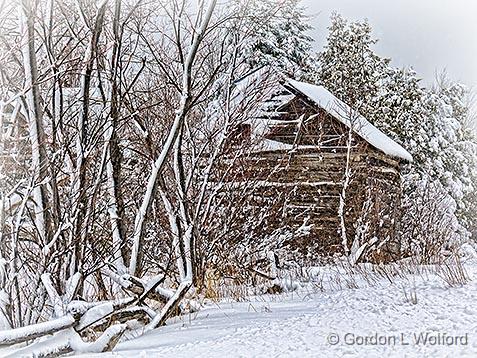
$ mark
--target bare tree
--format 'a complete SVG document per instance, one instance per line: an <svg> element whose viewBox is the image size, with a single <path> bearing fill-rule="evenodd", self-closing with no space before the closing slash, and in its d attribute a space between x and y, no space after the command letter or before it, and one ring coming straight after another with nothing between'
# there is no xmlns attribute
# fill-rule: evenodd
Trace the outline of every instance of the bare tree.
<svg viewBox="0 0 477 358"><path fill-rule="evenodd" d="M235 3L230 8L211 0L191 9L186 1L150 3L145 2L52 0L44 3L26 0L1 9L0 24L7 35L0 37L1 118L2 154L10 144L18 159L14 162L1 161L12 173L1 187L0 223L1 227L0 264L0 288L9 294L10 302L0 309L10 331L0 331L0 343L9 344L30 341L56 332L63 337L41 354L64 353L80 349L93 352L112 348L127 328L124 324L133 319L141 320L147 331L161 326L170 316L187 309L184 303L192 286L201 286L206 266L224 257L223 250L233 250L238 257L241 245L258 239L242 232L259 230L242 220L247 214L246 197L254 191L254 181L242 177L243 203L235 208L226 198L241 196L229 181L239 178L237 168L252 146L246 141L232 145L244 124L255 115L254 108L267 92L267 87L244 89L239 80L250 72L250 67L242 52L258 24L250 24L241 11L248 3ZM263 261L258 252L252 252L241 270L256 271ZM161 309L153 311L144 303L153 299ZM39 345L34 342L21 352L37 352ZM214 220L225 207L232 215ZM91 343L83 342L86 336L95 337ZM256 211L265 221L267 213ZM18 10L23 24L20 32ZM192 301L189 309L197 309Z"/></svg>

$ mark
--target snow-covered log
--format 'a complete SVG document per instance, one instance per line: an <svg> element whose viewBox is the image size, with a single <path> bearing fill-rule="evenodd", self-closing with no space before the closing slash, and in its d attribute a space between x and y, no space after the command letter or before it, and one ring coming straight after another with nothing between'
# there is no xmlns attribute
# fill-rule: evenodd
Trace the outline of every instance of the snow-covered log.
<svg viewBox="0 0 477 358"><path fill-rule="evenodd" d="M173 312L192 286L192 281L183 281L179 286L173 296L169 299L167 303L161 310L154 318L148 326L146 326L146 331L154 329L163 325Z"/></svg>
<svg viewBox="0 0 477 358"><path fill-rule="evenodd" d="M60 318L53 320L36 324L18 328L2 331L0 331L0 346L16 344L27 341L63 330L74 326L79 320L79 316L69 314Z"/></svg>
<svg viewBox="0 0 477 358"><path fill-rule="evenodd" d="M97 304L93 307L87 310L80 320L78 324L75 328L78 332L80 332L91 326L114 313L126 307L135 301L131 298L127 298L116 301L105 302Z"/></svg>
<svg viewBox="0 0 477 358"><path fill-rule="evenodd" d="M62 331L43 341L36 342L7 356L8 357L33 357L37 358L46 357L57 357L72 352L85 354L90 353L100 353L112 350L118 342L120 338L127 328L126 324L119 324L108 327L96 341L92 342L84 342L75 330L71 328Z"/></svg>

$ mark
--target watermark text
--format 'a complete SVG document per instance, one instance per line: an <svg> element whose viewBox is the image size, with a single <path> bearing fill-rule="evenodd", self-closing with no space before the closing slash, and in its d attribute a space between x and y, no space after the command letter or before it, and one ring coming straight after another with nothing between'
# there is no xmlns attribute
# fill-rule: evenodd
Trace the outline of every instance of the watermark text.
<svg viewBox="0 0 477 358"><path fill-rule="evenodd" d="M455 334L445 332L423 331L424 332L419 332L388 334L382 334L378 332L374 332L369 334L359 334L354 332L340 333L330 333L327 337L328 344L333 345L338 345L377 346L395 346L400 345L405 346L409 345L422 346L467 346L469 343L469 333Z"/></svg>

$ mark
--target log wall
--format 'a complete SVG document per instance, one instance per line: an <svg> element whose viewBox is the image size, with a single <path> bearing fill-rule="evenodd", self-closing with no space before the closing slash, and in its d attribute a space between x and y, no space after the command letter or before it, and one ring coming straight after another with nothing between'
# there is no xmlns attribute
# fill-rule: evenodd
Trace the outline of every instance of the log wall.
<svg viewBox="0 0 477 358"><path fill-rule="evenodd" d="M241 168L244 178L252 178L259 183L255 193L254 206L273 198L283 197L283 212L276 216L273 227L278 228L284 226L298 228L305 223L312 226L308 236L294 242L289 242L291 246L304 252L314 252L318 255L328 255L343 251L338 210L343 188L346 169L349 129L322 109L304 99L297 96L288 103L271 108L271 113L268 119L271 127L265 138L296 146L291 150L272 150L255 153L247 159L247 164ZM361 244L376 239L375 248L380 246L379 254L380 258L370 251L368 260L392 260L399 253L399 242L396 233L400 215L399 211L401 190L400 177L400 163L398 159L388 156L371 145L354 133L352 139L349 165L350 179L345 195L345 224L349 248L355 239Z"/></svg>

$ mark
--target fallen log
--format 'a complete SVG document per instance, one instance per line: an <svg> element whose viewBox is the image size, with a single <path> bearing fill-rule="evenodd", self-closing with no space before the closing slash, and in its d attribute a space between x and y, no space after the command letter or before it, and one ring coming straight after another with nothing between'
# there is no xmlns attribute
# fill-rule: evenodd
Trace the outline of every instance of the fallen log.
<svg viewBox="0 0 477 358"><path fill-rule="evenodd" d="M165 324L166 321L178 307L184 297L192 286L192 281L182 281L172 297L168 301L164 307L161 310L154 318L146 327L146 331L152 330Z"/></svg>
<svg viewBox="0 0 477 358"><path fill-rule="evenodd" d="M131 291L135 291L136 296L108 302L96 302L74 301L69 302L65 310L62 298L56 293L50 284L49 276L45 275L42 279L49 290L50 297L57 306L56 313L65 312L64 316L49 321L9 330L0 331L0 346L11 345L31 341L41 337L48 336L43 340L34 342L28 346L15 352L15 356L32 354L36 357L49 357L58 356L72 352L100 352L113 349L128 326L124 323L133 320L138 320L147 325L145 330L150 330L164 325L166 320L176 313L180 313L180 306L184 297L192 286L192 281L182 282L175 292L159 288L159 285L164 281L164 277L155 277L146 284L133 276L123 277L123 282L127 282L128 288L134 287ZM156 300L165 303L164 307L157 314L146 306L139 306L146 298ZM94 342L84 342L82 338L87 330L94 333L103 331L102 335Z"/></svg>
<svg viewBox="0 0 477 358"><path fill-rule="evenodd" d="M127 298L116 301L110 301L98 304L91 308L87 310L81 318L78 323L75 327L75 330L80 333L87 328L104 319L110 316L114 313L126 307L136 301L132 298Z"/></svg>
<svg viewBox="0 0 477 358"><path fill-rule="evenodd" d="M89 329L95 332L105 331L112 323L126 323L135 320L140 322L144 325L147 325L152 319L155 315L155 311L147 307L132 306L134 307L128 307L112 313L110 316L105 317L99 321L90 326Z"/></svg>
<svg viewBox="0 0 477 358"><path fill-rule="evenodd" d="M49 321L13 329L2 331L0 331L0 346L11 345L28 341L72 327L78 323L80 316L78 315L73 315L69 314L60 318Z"/></svg>
<svg viewBox="0 0 477 358"><path fill-rule="evenodd" d="M108 269L103 269L103 273L121 286L124 290L137 296L137 303L142 304L146 298L155 301L165 304L174 296L174 291L159 286L164 282L165 278L164 276L155 276L146 283L142 280L132 275L126 274L120 276ZM184 314L187 310L190 312L196 312L200 309L200 304L193 300L188 300L185 302L181 302L177 307L177 315Z"/></svg>
<svg viewBox="0 0 477 358"><path fill-rule="evenodd" d="M119 310L125 307L132 302L132 299L127 299L116 302L95 303L81 302L77 301L70 303L67 315L48 321L8 330L0 331L0 346L12 345L33 340L37 338L56 333L71 328L79 332L110 315L114 312Z"/></svg>
<svg viewBox="0 0 477 358"><path fill-rule="evenodd" d="M45 340L37 342L16 351L4 358L26 357L47 358L58 357L72 352L79 353L99 353L112 350L116 345L120 338L127 328L126 324L113 325L106 329L100 337L95 342L84 342L76 331L72 328L64 330Z"/></svg>

